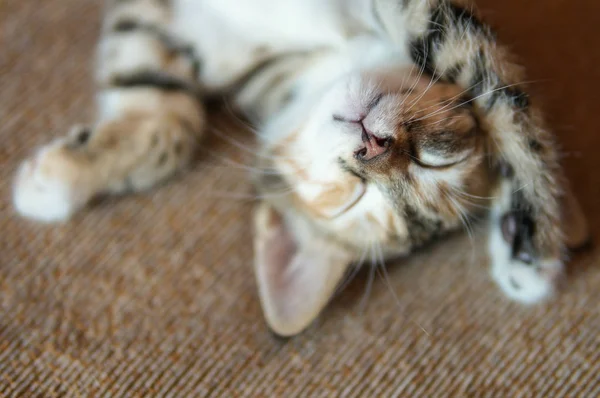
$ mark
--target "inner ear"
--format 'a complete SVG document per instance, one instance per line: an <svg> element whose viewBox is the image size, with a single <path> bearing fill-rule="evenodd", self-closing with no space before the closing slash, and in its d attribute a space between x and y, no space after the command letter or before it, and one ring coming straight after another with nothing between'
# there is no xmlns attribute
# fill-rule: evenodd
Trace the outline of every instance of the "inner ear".
<svg viewBox="0 0 600 398"><path fill-rule="evenodd" d="M282 336L290 336L300 333L313 322L329 301L351 261L351 257L346 251L324 238L312 236L305 226L293 225L268 204L263 203L258 206L255 215L255 273L264 314L269 327L276 333Z"/></svg>

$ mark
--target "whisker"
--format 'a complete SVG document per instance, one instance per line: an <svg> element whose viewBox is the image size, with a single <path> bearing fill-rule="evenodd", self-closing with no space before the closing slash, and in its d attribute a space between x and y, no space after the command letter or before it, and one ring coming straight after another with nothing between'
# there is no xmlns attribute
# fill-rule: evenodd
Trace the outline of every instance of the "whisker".
<svg viewBox="0 0 600 398"><path fill-rule="evenodd" d="M459 189L459 188L455 186L451 186L451 189L456 192L456 193L467 197L476 199L487 200L497 199L500 197L494 196L479 196L471 194L468 193Z"/></svg>
<svg viewBox="0 0 600 398"><path fill-rule="evenodd" d="M263 175L288 176L296 177L301 175L301 173L305 173L309 170L306 168L297 168L295 173L285 172L282 170L277 170L270 168L261 168L237 162L237 161L218 155L204 148L199 149L204 152L209 156L218 160L236 169L239 169ZM316 184L320 184L326 186L330 186L334 184L332 182L312 180L311 183Z"/></svg>
<svg viewBox="0 0 600 398"><path fill-rule="evenodd" d="M385 265L384 256L382 246L379 242L378 245L378 265L381 267L377 269L379 274L382 279L387 286L398 308L401 312L401 317L408 318L404 313L403 315L404 308L394 288L393 288L389 274ZM409 320L416 325L428 336L430 335L423 326L413 319Z"/></svg>
<svg viewBox="0 0 600 398"><path fill-rule="evenodd" d="M426 69L426 64L424 61L419 67L419 71L414 83L411 86L407 92L412 93L417 86ZM398 108L402 108L408 97L407 97L403 99ZM424 57L424 59L427 59L429 49L430 48L426 47ZM411 70L411 75L412 73L412 68Z"/></svg>
<svg viewBox="0 0 600 398"><path fill-rule="evenodd" d="M452 120L459 119L462 117L460 116L451 116L453 117L448 117L432 123L428 123L427 126L428 127L432 128L430 127L436 126L440 124L447 123Z"/></svg>
<svg viewBox="0 0 600 398"><path fill-rule="evenodd" d="M363 313L365 309L367 300L371 294L372 287L374 280L375 267L371 266L370 269L369 276L365 292L359 304L359 312ZM374 256L374 249L371 242L369 250L371 253L371 264L373 265L375 263Z"/></svg>
<svg viewBox="0 0 600 398"><path fill-rule="evenodd" d="M364 264L365 263L368 250L368 247L366 247L358 262L354 265L354 269L346 277L343 283L339 285L336 289L334 296L340 295L343 291L355 278Z"/></svg>
<svg viewBox="0 0 600 398"><path fill-rule="evenodd" d="M458 203L456 201L448 192L444 191L447 197L453 204L455 209L459 214L459 218L465 229L469 238L471 246L471 261L474 262L475 258L475 242L472 227L469 221L469 215L465 211L463 207Z"/></svg>
<svg viewBox="0 0 600 398"><path fill-rule="evenodd" d="M225 109L233 119L235 121L248 130L253 134L258 137L262 136L261 135L258 129L254 126L260 124L258 120L251 120L253 116L247 113L243 115L248 121L248 123L238 115L241 113L245 113L241 109L237 111L232 108L230 101L224 101Z"/></svg>
<svg viewBox="0 0 600 398"><path fill-rule="evenodd" d="M208 153L208 155L216 159L221 161L230 167L222 166L213 166L216 167L231 168L238 169L246 171L253 172L265 175L280 175L282 174L270 169L264 169L243 164L227 158L217 155L213 153Z"/></svg>
<svg viewBox="0 0 600 398"><path fill-rule="evenodd" d="M410 158L416 161L416 162L420 162L421 160L418 158L414 156L407 150L400 148L398 148L399 150Z"/></svg>
<svg viewBox="0 0 600 398"><path fill-rule="evenodd" d="M445 70L442 73L438 74L437 78L435 77L437 72L437 64L434 69L433 74L428 85L420 96L413 101L409 106L409 108L404 112L409 112L426 94L442 77Z"/></svg>
<svg viewBox="0 0 600 398"><path fill-rule="evenodd" d="M246 201L252 201L262 199L278 198L289 195L295 192L294 188L293 189L285 190L277 191L266 194L253 194L249 192L231 192L214 190L208 191L201 191L200 194L202 196L215 199L225 199Z"/></svg>
<svg viewBox="0 0 600 398"><path fill-rule="evenodd" d="M516 83L499 87L488 91L475 97L461 103L447 110L447 111L451 111L462 106L471 102L475 101L480 98L488 95L494 92L519 85L531 83L529 82L519 82L521 83ZM445 111L442 107L440 110L433 112L428 115L412 120L414 121L419 121L424 120Z"/></svg>
<svg viewBox="0 0 600 398"><path fill-rule="evenodd" d="M399 309L403 309L401 302L392 286L390 278L385 265L383 251L381 244L378 244L378 264L381 268L381 274L382 278L387 286L392 296L399 308Z"/></svg>
<svg viewBox="0 0 600 398"><path fill-rule="evenodd" d="M263 153L255 148L248 146L244 145L244 143L229 136L225 133L219 129L213 127L210 131L212 132L220 138L226 141L230 144L243 151L252 155L253 156L271 160L288 159L292 159L283 156L277 155L268 155Z"/></svg>
<svg viewBox="0 0 600 398"><path fill-rule="evenodd" d="M436 108L442 103L446 103L445 105L438 109L438 111L442 111L444 110L449 106L453 104L453 100L460 97L478 85L484 82L482 80L478 82L473 84L459 93L437 104L432 105L421 110L421 111L425 111L429 109ZM412 117L409 121L410 122L420 120L414 118L416 117Z"/></svg>

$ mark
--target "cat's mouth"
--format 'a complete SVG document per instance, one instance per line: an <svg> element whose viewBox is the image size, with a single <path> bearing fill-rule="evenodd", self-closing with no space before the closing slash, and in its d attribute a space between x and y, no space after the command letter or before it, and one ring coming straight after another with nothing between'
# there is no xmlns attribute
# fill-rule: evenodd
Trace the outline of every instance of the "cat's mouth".
<svg viewBox="0 0 600 398"><path fill-rule="evenodd" d="M365 194L367 190L367 185L362 181L356 184L355 184L351 194L342 201L339 206L326 209L323 213L324 216L329 219L333 219L338 217L345 213L355 206L362 198Z"/></svg>
<svg viewBox="0 0 600 398"><path fill-rule="evenodd" d="M333 184L324 185L322 190L316 196L310 195L310 198L304 195L300 185L296 197L303 208L314 215L320 218L331 220L338 218L348 212L358 204L367 192L367 184L363 181L352 178ZM310 190L314 192L315 186L312 186Z"/></svg>

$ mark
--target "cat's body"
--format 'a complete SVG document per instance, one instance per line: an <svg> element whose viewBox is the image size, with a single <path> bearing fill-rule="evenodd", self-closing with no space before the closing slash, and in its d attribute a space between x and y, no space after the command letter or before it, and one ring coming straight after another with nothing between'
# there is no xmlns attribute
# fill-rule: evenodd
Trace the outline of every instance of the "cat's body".
<svg viewBox="0 0 600 398"><path fill-rule="evenodd" d="M487 29L468 9L449 1L401 0L113 0L108 8L99 49L97 73L99 114L96 126L53 143L20 169L15 192L15 203L22 214L46 221L64 220L99 193L147 189L186 166L205 126L199 95L225 95L261 126L256 166L261 171L252 176L262 200L256 212L255 268L265 314L271 327L280 334L291 335L305 328L325 305L350 264L399 256L467 223L469 218L490 208L490 246L494 276L507 295L524 302L536 302L551 294L562 269L563 238L560 221L560 173L552 141L525 93L518 86L522 75Z"/></svg>

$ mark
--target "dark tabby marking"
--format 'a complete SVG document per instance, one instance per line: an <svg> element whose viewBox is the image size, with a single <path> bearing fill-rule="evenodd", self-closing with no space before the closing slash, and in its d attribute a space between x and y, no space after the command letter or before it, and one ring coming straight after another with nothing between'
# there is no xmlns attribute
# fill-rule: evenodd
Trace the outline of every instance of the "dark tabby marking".
<svg viewBox="0 0 600 398"><path fill-rule="evenodd" d="M256 63L256 65L239 77L228 87L222 90L229 95L239 93L243 88L248 86L256 78L260 78L263 74L270 69L272 70L276 70L280 63L288 61L292 56L297 56L302 60L301 56L306 54L306 52L299 51L297 52L291 52L270 56ZM285 71L278 72L276 80L281 81L285 80L286 73L292 73L295 71ZM275 81L272 85L278 83Z"/></svg>
<svg viewBox="0 0 600 398"><path fill-rule="evenodd" d="M529 98L527 94L517 87L503 87L507 85L500 81L497 75L490 71L490 69L486 64L486 55L481 50L476 57L474 64L475 68L471 81L471 88L470 93L475 97L485 95L485 90L489 90L489 83L494 82L498 89L489 92L489 97L487 101L486 107L489 111L500 100L507 102L513 107L523 110L527 109L529 105Z"/></svg>
<svg viewBox="0 0 600 398"><path fill-rule="evenodd" d="M455 84L458 78L461 75L464 65L460 63L448 69L445 73L444 77L446 81L450 83Z"/></svg>
<svg viewBox="0 0 600 398"><path fill-rule="evenodd" d="M518 88L516 87L507 87L502 90L502 92L511 102L513 106L517 108L522 110L526 110L529 106L529 96Z"/></svg>
<svg viewBox="0 0 600 398"><path fill-rule="evenodd" d="M515 87L504 87L504 88L494 91L490 93L490 97L488 101L487 108L490 109L495 105L498 100L503 100L508 103L514 108L524 111L529 107L529 99L528 95L519 89ZM498 84L501 86L503 84Z"/></svg>
<svg viewBox="0 0 600 398"><path fill-rule="evenodd" d="M78 145L82 145L86 144L89 140L91 136L91 130L88 128L84 128L77 134L76 141Z"/></svg>
<svg viewBox="0 0 600 398"><path fill-rule="evenodd" d="M411 56L416 65L417 65L426 73L433 76L434 74L434 69L430 55L431 50L429 42L424 38L420 38L413 42L411 46Z"/></svg>
<svg viewBox="0 0 600 398"><path fill-rule="evenodd" d="M81 149L88 142L91 137L92 133L90 127L83 127L70 139L67 145L69 148L74 150Z"/></svg>
<svg viewBox="0 0 600 398"><path fill-rule="evenodd" d="M123 34L131 33L137 31L146 33L154 37L171 52L178 54L188 59L192 62L192 68L194 76L198 75L202 66L202 61L197 55L193 47L187 44L183 44L159 27L153 24L146 23L129 18L125 18L117 21L112 27L112 31L116 33Z"/></svg>
<svg viewBox="0 0 600 398"><path fill-rule="evenodd" d="M470 31L482 34L489 37L493 37L493 33L490 28L481 21L468 10L452 3L447 2L438 6L438 11L443 12L446 24L450 26L459 26L466 31Z"/></svg>
<svg viewBox="0 0 600 398"><path fill-rule="evenodd" d="M511 204L512 210L505 214L501 222L502 231L505 239L508 243L512 245L512 256L527 264L532 264L537 256L537 252L534 246L533 241L535 230L535 224L531 215L532 211L531 205L525 200L521 191L517 191L512 195Z"/></svg>
<svg viewBox="0 0 600 398"><path fill-rule="evenodd" d="M418 248L440 236L443 232L442 223L439 219L431 219L427 218L409 205L406 205L403 212L409 233L409 238L414 249Z"/></svg>
<svg viewBox="0 0 600 398"><path fill-rule="evenodd" d="M529 142L529 147L534 151L538 152L542 150L543 148L543 146L538 140L534 139L530 139Z"/></svg>
<svg viewBox="0 0 600 398"><path fill-rule="evenodd" d="M411 48L411 56L416 64L421 66L425 72L433 76L437 73L443 73L442 78L448 81L455 81L459 74L454 68L441 72L436 70L433 64L433 55L446 39L446 32L458 28L466 32L470 32L484 35L487 37L494 37L491 29L485 25L469 11L463 8L447 2L443 2L433 9L431 15L427 34L413 41ZM450 72L450 76L446 75Z"/></svg>
<svg viewBox="0 0 600 398"><path fill-rule="evenodd" d="M181 141L177 141L174 146L174 151L177 156L181 155L181 154L183 150L183 145Z"/></svg>
<svg viewBox="0 0 600 398"><path fill-rule="evenodd" d="M508 163L504 161L501 161L498 166L498 170L500 174L502 177L510 179L510 178L514 177L514 170L512 166Z"/></svg>
<svg viewBox="0 0 600 398"><path fill-rule="evenodd" d="M484 94L484 90L487 86L486 82L490 81L490 76L488 76L489 71L485 63L485 54L482 49L477 55L474 61L474 70L473 75L470 82L471 84L470 94L474 97L480 96ZM487 105L487 108L490 109L494 105L495 101L493 95Z"/></svg>
<svg viewBox="0 0 600 398"><path fill-rule="evenodd" d="M168 91L183 91L197 96L196 89L186 82L182 80L162 72L149 70L147 71L142 71L129 75L123 75L114 77L111 82L111 85L121 88L144 87L152 87Z"/></svg>
<svg viewBox="0 0 600 398"><path fill-rule="evenodd" d="M533 212L531 206L525 198L522 191L517 189L513 192L512 197L512 201L511 206L513 211L523 211L529 213Z"/></svg>
<svg viewBox="0 0 600 398"><path fill-rule="evenodd" d="M125 33L133 31L139 29L140 27L139 23L137 21L130 19L122 19L124 20L119 20L112 28L114 32L121 33Z"/></svg>
<svg viewBox="0 0 600 398"><path fill-rule="evenodd" d="M535 224L530 216L522 211L513 211L505 215L502 220L502 230L504 238L508 243L512 245L512 257L517 259L526 264L532 264L537 256L536 250L533 244L533 238L535 231Z"/></svg>
<svg viewBox="0 0 600 398"><path fill-rule="evenodd" d="M180 46L177 51L184 55L189 59L192 60L192 73L194 77L198 77L202 69L203 65L202 59L198 56L192 46Z"/></svg>
<svg viewBox="0 0 600 398"><path fill-rule="evenodd" d="M168 156L167 152L163 152L160 156L157 163L158 166L162 166L167 162Z"/></svg>

